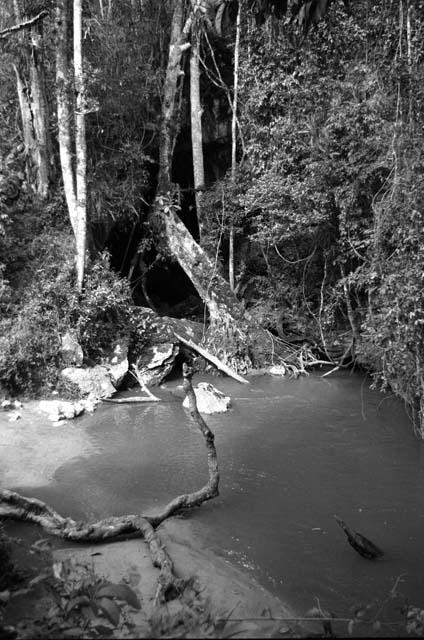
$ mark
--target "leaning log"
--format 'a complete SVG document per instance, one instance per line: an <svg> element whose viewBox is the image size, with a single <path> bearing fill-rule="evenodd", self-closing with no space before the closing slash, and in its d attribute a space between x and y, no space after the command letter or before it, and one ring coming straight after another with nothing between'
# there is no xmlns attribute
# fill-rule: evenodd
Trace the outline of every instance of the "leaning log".
<svg viewBox="0 0 424 640"><path fill-rule="evenodd" d="M119 404L136 404L150 402L157 402L161 400L155 397L155 398L146 397L140 396L130 396L125 398L103 398L102 401L105 402Z"/></svg>
<svg viewBox="0 0 424 640"><path fill-rule="evenodd" d="M174 574L172 561L155 530L165 519L182 511L201 504L218 495L219 473L213 434L198 412L195 394L191 383L192 369L183 364L184 387L189 404L189 411L192 418L196 423L205 439L207 452L209 479L205 486L194 492L178 496L169 502L160 513L153 516L137 514L106 518L93 523L83 523L61 515L54 509L40 500L23 496L7 489L0 489L0 518L5 518L31 522L44 528L47 533L73 542L92 543L101 543L120 536L137 535L143 538L147 543L154 566L160 569L158 588L156 594L156 601L166 601L180 592L183 582Z"/></svg>
<svg viewBox="0 0 424 640"><path fill-rule="evenodd" d="M240 382L244 384L249 384L249 381L237 373L227 365L225 364L215 356L202 347L190 340L186 339L182 336L175 332L174 333L175 337L184 344L201 355L203 357L229 376Z"/></svg>

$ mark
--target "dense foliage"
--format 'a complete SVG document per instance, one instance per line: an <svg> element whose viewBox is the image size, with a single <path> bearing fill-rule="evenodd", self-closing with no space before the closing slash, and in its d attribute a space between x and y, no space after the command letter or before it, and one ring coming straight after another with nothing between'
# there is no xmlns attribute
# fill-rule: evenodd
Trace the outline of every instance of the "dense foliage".
<svg viewBox="0 0 424 640"><path fill-rule="evenodd" d="M422 428L424 357L422 323L423 296L422 249L424 240L422 197L423 99L422 86L423 64L421 40L424 26L420 4L359 2L350 16L339 6L303 41L290 25L270 20L262 30L249 30L243 43L241 68L243 156L235 185L228 176L209 193L210 245L225 248L231 223L235 226L238 248L238 268L247 304L267 314L268 325L276 327L282 312L286 321L298 317L297 323L325 349L334 331L348 330L355 342L354 351L357 362L371 370L384 388L391 386L411 407L417 430Z"/></svg>
<svg viewBox="0 0 424 640"><path fill-rule="evenodd" d="M61 357L61 339L68 329L74 329L87 357L96 358L99 352L112 337L124 334L131 297L128 283L120 278L110 267L108 254L101 254L88 265L87 284L82 295L78 297L74 285L73 239L68 228L53 219L58 215L53 206L45 207L34 224L34 206L24 202L19 207L11 208L4 236L0 240L6 258L3 267L0 327L0 382L5 391L11 394L22 393L34 394L51 391L56 387L60 370L63 365Z"/></svg>
<svg viewBox="0 0 424 640"><path fill-rule="evenodd" d="M241 3L240 90L236 180L230 168L235 2L208 25L201 42L204 143L207 189L203 199L202 242L223 275L228 272L230 234L235 234L236 294L253 316L274 334L308 339L323 357L331 357L338 342L347 359L372 371L378 384L391 388L408 403L417 429L423 433L424 385L422 244L423 240L423 67L424 3L420 0L361 2L312 2L291 21L283 7L301 7L302 3L253 2ZM0 379L9 393L55 387L60 366L60 338L69 327L76 329L87 359L97 361L111 337L125 335L131 298L146 304L163 299L163 309L184 298L168 287L167 274L173 272L177 289L182 278L175 265L166 265L153 246L145 221L154 194L160 144L159 125L173 3L125 1L119 4L86 1L84 46L87 83L87 123L90 249L92 256L84 291L79 299L74 290L73 246L58 172L53 174L49 200L40 203L34 196L20 145L16 144L17 99L13 63L24 72L30 63L21 36L6 39L1 49L0 138L2 145L0 173L1 324ZM195 235L199 227L192 192L189 83L182 79L175 125L174 177L180 184L180 216ZM46 19L42 36L51 130L55 135L54 66L55 47L53 22ZM13 22L12 3L8 1L1 16L1 28ZM28 0L23 5L31 16L45 5ZM183 66L189 77L188 56ZM110 258L97 256L106 249Z"/></svg>

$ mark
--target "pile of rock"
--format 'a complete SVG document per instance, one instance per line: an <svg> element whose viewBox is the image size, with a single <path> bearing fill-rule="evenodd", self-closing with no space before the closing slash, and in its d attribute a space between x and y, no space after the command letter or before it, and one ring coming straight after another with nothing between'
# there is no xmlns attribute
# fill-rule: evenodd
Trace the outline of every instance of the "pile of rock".
<svg viewBox="0 0 424 640"><path fill-rule="evenodd" d="M58 425L62 421L72 419L80 415L85 412L93 412L96 406L99 401L92 397L74 402L59 400L44 400L39 402L39 409L47 414L49 420Z"/></svg>
<svg viewBox="0 0 424 640"><path fill-rule="evenodd" d="M9 421L15 421L21 418L21 410L23 407L23 403L18 400L13 400L5 399L0 405L3 411L8 411L8 417Z"/></svg>
<svg viewBox="0 0 424 640"><path fill-rule="evenodd" d="M115 394L128 371L128 341L116 342L104 353L100 364L88 367L83 365L84 356L83 351L78 342L75 332L69 330L62 338L61 356L63 360L68 366L61 371L61 376L63 380L77 387L81 396L97 400L110 397Z"/></svg>

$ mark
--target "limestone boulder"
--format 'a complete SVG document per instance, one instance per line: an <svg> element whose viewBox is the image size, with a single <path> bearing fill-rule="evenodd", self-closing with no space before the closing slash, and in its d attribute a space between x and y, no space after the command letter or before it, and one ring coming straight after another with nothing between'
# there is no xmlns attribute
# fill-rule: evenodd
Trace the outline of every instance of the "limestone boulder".
<svg viewBox="0 0 424 640"><path fill-rule="evenodd" d="M65 368L61 373L61 377L66 381L72 383L78 387L81 396L88 396L93 399L109 398L117 391L112 382L111 375L107 367L99 365L97 365L89 368L71 367Z"/></svg>
<svg viewBox="0 0 424 640"><path fill-rule="evenodd" d="M118 389L122 383L128 371L129 365L128 357L129 337L123 337L111 345L109 349L105 350L101 359L101 366L105 367L109 372L111 381L115 388Z"/></svg>
<svg viewBox="0 0 424 640"><path fill-rule="evenodd" d="M143 350L142 354L137 359L135 364L140 372L143 383L149 386L159 385L162 381L171 371L174 365L175 359L179 352L179 345L171 343L159 343Z"/></svg>
<svg viewBox="0 0 424 640"><path fill-rule="evenodd" d="M197 402L198 411L205 414L222 413L227 411L231 405L231 398L220 391L211 384L206 382L200 382L194 389ZM188 401L186 397L183 402L184 407L188 408Z"/></svg>

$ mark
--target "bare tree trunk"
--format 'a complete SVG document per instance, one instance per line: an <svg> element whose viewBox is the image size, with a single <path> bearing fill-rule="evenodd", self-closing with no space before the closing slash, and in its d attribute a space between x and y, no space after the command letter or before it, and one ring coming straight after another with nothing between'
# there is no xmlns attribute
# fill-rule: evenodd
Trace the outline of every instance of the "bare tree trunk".
<svg viewBox="0 0 424 640"><path fill-rule="evenodd" d="M71 90L70 69L67 50L68 40L68 27L67 0L57 0L57 28L56 61L57 106L59 149L65 195L71 223L75 237L77 237L76 190L72 158L72 146L71 125L73 121L70 90Z"/></svg>
<svg viewBox="0 0 424 640"><path fill-rule="evenodd" d="M51 154L52 149L49 132L49 120L45 88L43 59L42 54L42 25L41 21L31 27L29 41L22 32L19 36L21 45L25 53L26 63L19 67L14 66L17 80L17 90L21 114L24 142L27 152L27 174L28 180L39 197L43 199L48 197L50 180ZM15 19L18 23L22 23L22 12L18 0L13 0L13 7ZM28 73L28 80L24 80L24 70L25 66Z"/></svg>
<svg viewBox="0 0 424 640"><path fill-rule="evenodd" d="M184 0L176 0L173 14L169 50L169 55L163 92L162 113L162 120L160 132L159 166L158 183L158 193L165 193L171 189L171 175L172 157L175 140L176 129L175 124L176 102L179 80L182 75L181 64L183 53L188 48L187 39L190 32L192 19L190 15L183 29Z"/></svg>
<svg viewBox="0 0 424 640"><path fill-rule="evenodd" d="M36 144L32 123L31 108L28 93L28 89L18 68L14 64L14 68L16 76L18 97L22 124L23 138L27 156L26 169L27 180L30 185L37 181L34 175L34 160Z"/></svg>
<svg viewBox="0 0 424 640"><path fill-rule="evenodd" d="M74 0L74 71L76 98L75 131L76 157L76 208L77 230L76 244L77 254L77 283L78 291L82 290L85 268L85 259L87 244L87 217L86 174L87 159L85 121L85 84L83 72L82 49L82 0ZM111 2L109 2L109 11L111 11Z"/></svg>
<svg viewBox="0 0 424 640"><path fill-rule="evenodd" d="M200 97L199 47L200 34L199 33L199 27L195 25L192 31L192 37L190 61L190 92L191 114L191 132L194 182L196 209L199 228L200 244L204 235L202 211L202 192L205 180L204 171L203 145L202 128L202 111Z"/></svg>
<svg viewBox="0 0 424 640"><path fill-rule="evenodd" d="M241 30L241 0L239 0L236 24L236 34L234 58L233 105L232 103L232 143L231 166L231 181L235 185L237 164L236 165L237 141L237 119L238 97L239 65L240 34ZM234 269L234 227L232 219L230 222L229 247L229 280L231 292L235 292Z"/></svg>
<svg viewBox="0 0 424 640"><path fill-rule="evenodd" d="M31 53L30 64L30 75L32 118L35 135L37 156L38 178L37 190L39 195L44 199L48 197L51 168L51 153L52 149L49 131L49 115L48 111L45 87L45 77L41 54L34 47Z"/></svg>
<svg viewBox="0 0 424 640"><path fill-rule="evenodd" d="M76 243L76 255L77 287L80 292L83 285L85 266L85 258L87 238L86 211L86 149L84 108L85 96L85 90L82 70L81 31L81 0L74 0L74 73L75 81L74 86L70 79L70 66L68 60L68 0L58 0L57 7L57 34L56 57L57 101L60 157L66 202ZM73 162L73 145L71 127L75 121L76 153L76 171ZM76 113L74 118L71 92L72 88L76 90Z"/></svg>

